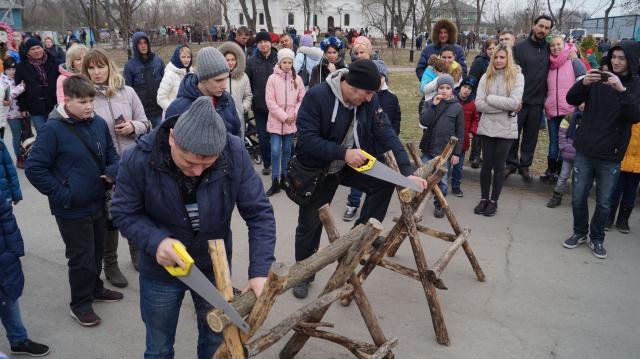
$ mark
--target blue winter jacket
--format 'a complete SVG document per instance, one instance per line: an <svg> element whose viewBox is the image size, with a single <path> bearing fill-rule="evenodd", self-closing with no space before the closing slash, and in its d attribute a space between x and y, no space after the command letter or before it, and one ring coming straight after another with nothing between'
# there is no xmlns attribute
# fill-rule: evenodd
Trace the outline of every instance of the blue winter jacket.
<svg viewBox="0 0 640 359"><path fill-rule="evenodd" d="M232 245L231 218L235 206L248 226L249 256L248 278L267 276L271 264L274 260L275 234L275 221L272 207L265 195L262 183L254 168L242 141L236 136L227 136L227 145L212 167L204 172L197 191L200 225L199 231L195 233L188 218L178 181L182 175L170 159L168 140L169 130L176 123L176 118L171 118L149 134L140 138L136 146L131 148L124 153L113 198L111 211L115 224L126 238L141 249L140 268L141 275L167 281L175 280L156 262L156 252L161 241L168 237L180 240L185 246L199 268L205 273L212 273L212 268L207 242L211 239L224 239L228 258L231 264Z"/></svg>
<svg viewBox="0 0 640 359"><path fill-rule="evenodd" d="M37 136L26 164L25 174L34 187L40 192L48 197L50 207L53 215L65 219L77 219L96 214L104 210L105 186L100 178L101 172L100 168L85 145L64 123L68 123L76 127L105 163L105 174L112 178L117 176L119 157L114 146L107 124L103 119L97 116L85 121L75 121L69 118L63 107L59 106L51 112L48 120L39 132Z"/></svg>
<svg viewBox="0 0 640 359"><path fill-rule="evenodd" d="M19 201L23 199L17 172L5 143L0 139L0 190L4 195L6 202Z"/></svg>
<svg viewBox="0 0 640 359"><path fill-rule="evenodd" d="M6 199L3 193L0 193L0 302L8 300L15 301L21 296L24 285L24 278L19 257L24 256L24 245L22 237L16 221L12 211L12 205Z"/></svg>
<svg viewBox="0 0 640 359"><path fill-rule="evenodd" d="M439 55L442 45L433 43L426 47L422 50L420 58L415 70L418 79L421 80L423 73L428 66L428 60L431 55ZM465 77L467 72L467 65L465 59L464 50L459 45L455 44L445 44L453 47L455 52L455 61L459 63L462 69L462 76Z"/></svg>
<svg viewBox="0 0 640 359"><path fill-rule="evenodd" d="M177 97L170 105L167 109L165 116L167 118L178 116L185 112L197 98L204 96L198 88L198 76L192 73L188 73L182 80L179 87ZM241 132L241 123L236 110L234 101L231 95L225 91L217 100L215 106L216 110L223 120L228 132L236 136L240 136Z"/></svg>
<svg viewBox="0 0 640 359"><path fill-rule="evenodd" d="M131 46L133 57L125 64L124 71L124 77L126 85L130 86L135 90L143 105L147 117L162 114L162 109L157 103L157 92L163 77L165 67L162 59L151 51L151 43L145 32L137 32L132 35ZM137 47L138 40L145 38L149 45L149 54L146 60L142 59Z"/></svg>
<svg viewBox="0 0 640 359"><path fill-rule="evenodd" d="M334 160L344 160L347 148L341 145L353 117L353 112L339 102L335 121L331 121L336 97L330 86L336 79L332 79L310 88L304 97L297 116L298 139L296 148L296 152L304 165L315 168L325 168ZM381 110L377 94L373 94L371 102L365 102L357 108L357 130L360 148L375 156L379 150L385 151L392 150L403 175L412 175L412 169L409 159L387 116ZM346 73L343 69L334 73L330 78Z"/></svg>

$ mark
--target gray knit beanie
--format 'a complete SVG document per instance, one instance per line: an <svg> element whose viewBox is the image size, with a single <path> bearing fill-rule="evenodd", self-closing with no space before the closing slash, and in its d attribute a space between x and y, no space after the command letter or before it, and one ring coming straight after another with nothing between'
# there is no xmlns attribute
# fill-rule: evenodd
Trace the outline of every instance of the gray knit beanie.
<svg viewBox="0 0 640 359"><path fill-rule="evenodd" d="M192 153L205 156L211 156L218 155L222 152L226 145L226 136L227 132L223 121L219 114L215 110L211 97L202 96L195 100L186 112L179 117L173 129L173 132L176 143L183 149Z"/></svg>
<svg viewBox="0 0 640 359"><path fill-rule="evenodd" d="M230 72L228 64L224 56L219 50L213 47L205 47L198 51L196 58L196 63L195 72L199 80L203 81L221 74Z"/></svg>
<svg viewBox="0 0 640 359"><path fill-rule="evenodd" d="M444 73L446 74L442 74L437 77L437 84L436 82L437 87L435 88L439 88L442 85L448 84L453 90L454 86L454 81L452 76L448 74Z"/></svg>

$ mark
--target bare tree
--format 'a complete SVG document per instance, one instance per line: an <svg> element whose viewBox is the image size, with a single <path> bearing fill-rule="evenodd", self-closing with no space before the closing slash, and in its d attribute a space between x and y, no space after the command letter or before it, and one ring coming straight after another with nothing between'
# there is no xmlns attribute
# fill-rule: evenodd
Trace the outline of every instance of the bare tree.
<svg viewBox="0 0 640 359"><path fill-rule="evenodd" d="M483 14L486 1L487 0L476 0L476 21L474 25L474 30L475 34L479 34L480 25L481 21L482 14Z"/></svg>
<svg viewBox="0 0 640 359"><path fill-rule="evenodd" d="M247 5L247 0L238 0L240 4L245 18L247 23L247 25L255 34L256 30L256 18L257 14L256 5L256 0L250 0L251 2L251 14L249 14L249 11Z"/></svg>
<svg viewBox="0 0 640 359"><path fill-rule="evenodd" d="M388 17L386 11L387 9L384 3L388 0L362 0L362 8L364 17L369 25L370 26L379 30L382 34L386 35L389 30L388 23Z"/></svg>
<svg viewBox="0 0 640 359"><path fill-rule="evenodd" d="M605 11L604 22L604 38L608 38L609 18L609 14L610 12L613 8L615 4L615 0L611 0L611 2L609 6Z"/></svg>
<svg viewBox="0 0 640 359"><path fill-rule="evenodd" d="M267 26L267 30L270 32L273 32L273 27L270 12L269 8L269 4L268 0L262 0L263 5L264 9L264 14L266 21Z"/></svg>
<svg viewBox="0 0 640 359"><path fill-rule="evenodd" d="M458 31L462 31L460 16L460 13L457 0L449 0L448 6L451 13L454 17L456 25Z"/></svg>
<svg viewBox="0 0 640 359"><path fill-rule="evenodd" d="M627 14L631 15L640 13L640 3L636 0L624 0L620 6L623 10L625 14Z"/></svg>
<svg viewBox="0 0 640 359"><path fill-rule="evenodd" d="M128 48L128 35L130 30L133 30L133 14L144 4L146 0L101 0L101 5L107 15L114 24L118 24L123 41L122 44L123 49Z"/></svg>
<svg viewBox="0 0 640 359"><path fill-rule="evenodd" d="M430 32L431 30L431 11L434 5L435 1L436 0L421 0L421 2L423 10L423 14L421 22L423 25L426 21L426 30ZM422 30L422 26L421 24L421 28Z"/></svg>
<svg viewBox="0 0 640 359"><path fill-rule="evenodd" d="M228 29L232 26L231 25L230 20L228 16L228 0L218 0L222 10L222 16L225 22L227 30Z"/></svg>

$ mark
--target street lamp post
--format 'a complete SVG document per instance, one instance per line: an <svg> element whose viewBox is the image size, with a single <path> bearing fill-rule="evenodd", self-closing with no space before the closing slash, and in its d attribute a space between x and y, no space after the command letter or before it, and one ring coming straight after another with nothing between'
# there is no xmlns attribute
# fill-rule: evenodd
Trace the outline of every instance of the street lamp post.
<svg viewBox="0 0 640 359"><path fill-rule="evenodd" d="M342 27L342 16L343 8L341 7L340 6L337 10L339 15L340 20L339 24L340 22L340 30Z"/></svg>

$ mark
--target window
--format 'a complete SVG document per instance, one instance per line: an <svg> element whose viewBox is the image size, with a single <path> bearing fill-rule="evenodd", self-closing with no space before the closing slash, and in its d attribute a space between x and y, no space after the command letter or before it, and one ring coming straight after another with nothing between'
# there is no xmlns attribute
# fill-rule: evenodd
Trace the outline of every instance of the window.
<svg viewBox="0 0 640 359"><path fill-rule="evenodd" d="M259 25L264 25L264 15L265 14L261 13L259 15Z"/></svg>
<svg viewBox="0 0 640 359"><path fill-rule="evenodd" d="M290 12L289 14L288 12L288 25L294 25L294 14Z"/></svg>
<svg viewBox="0 0 640 359"><path fill-rule="evenodd" d="M331 16L330 15L327 19L327 26L329 29L334 28L335 24L334 26L334 18Z"/></svg>
<svg viewBox="0 0 640 359"><path fill-rule="evenodd" d="M349 14L345 14L344 17L344 26L350 26L350 16Z"/></svg>
<svg viewBox="0 0 640 359"><path fill-rule="evenodd" d="M244 25L244 18L243 14L239 14L239 23L240 25Z"/></svg>
<svg viewBox="0 0 640 359"><path fill-rule="evenodd" d="M313 26L318 26L318 18L317 14L314 14L313 17Z"/></svg>

